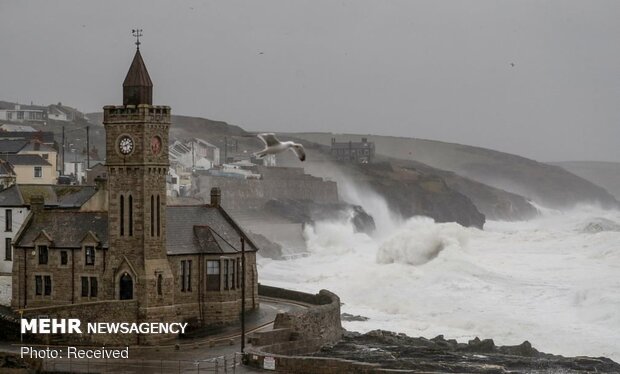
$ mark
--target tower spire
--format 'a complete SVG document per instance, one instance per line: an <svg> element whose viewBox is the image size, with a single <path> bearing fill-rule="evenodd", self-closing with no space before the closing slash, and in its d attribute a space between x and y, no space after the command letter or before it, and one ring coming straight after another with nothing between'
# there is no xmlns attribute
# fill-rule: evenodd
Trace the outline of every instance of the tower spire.
<svg viewBox="0 0 620 374"><path fill-rule="evenodd" d="M139 47L141 43L139 38L142 36L142 29L135 29L131 31L136 39L136 45L137 47L135 55L125 79L123 83L123 105L134 105L145 104L152 105L152 91L153 85L140 52Z"/></svg>

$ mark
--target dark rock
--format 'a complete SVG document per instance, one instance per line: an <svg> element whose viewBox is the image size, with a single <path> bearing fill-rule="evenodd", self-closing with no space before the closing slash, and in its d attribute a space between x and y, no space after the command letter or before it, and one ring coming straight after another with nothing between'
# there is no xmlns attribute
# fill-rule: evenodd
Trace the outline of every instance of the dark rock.
<svg viewBox="0 0 620 374"><path fill-rule="evenodd" d="M366 321L370 319L367 317L362 316L358 315L354 315L347 313L342 313L341 316L341 320L344 321Z"/></svg>
<svg viewBox="0 0 620 374"><path fill-rule="evenodd" d="M492 339L473 339L466 343L457 343L455 339L446 340L442 334L432 339L409 337L405 335L381 330L376 330L363 334L344 333L342 341L333 346L322 350L314 356L332 357L379 364L382 368L408 370L415 372L444 373L450 372L469 373L522 373L526 372L539 373L578 373L587 372L610 373L620 373L620 365L607 358L575 357L565 357L537 352L528 341L516 346L495 346Z"/></svg>
<svg viewBox="0 0 620 374"><path fill-rule="evenodd" d="M350 219L354 226L357 232L372 233L375 229L375 223L373 217L368 214L362 207L346 203L322 204L309 200L299 200L287 199L277 200L273 199L265 203L265 209L271 212L286 218L294 222L312 224L317 221L326 220L343 220Z"/></svg>

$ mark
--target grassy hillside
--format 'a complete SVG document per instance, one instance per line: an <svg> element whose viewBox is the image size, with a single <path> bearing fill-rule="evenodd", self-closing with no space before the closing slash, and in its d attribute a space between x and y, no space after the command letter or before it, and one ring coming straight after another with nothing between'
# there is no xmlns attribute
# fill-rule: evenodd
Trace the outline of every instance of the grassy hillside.
<svg viewBox="0 0 620 374"><path fill-rule="evenodd" d="M620 163L610 162L580 161L574 161L570 162L561 162L551 163L552 165L559 166L572 173L588 180L604 188L616 197L615 198L620 200Z"/></svg>
<svg viewBox="0 0 620 374"><path fill-rule="evenodd" d="M329 145L333 136L339 141L359 140L363 136L376 143L376 153L399 159L417 161L435 168L446 170L491 186L511 192L554 208L570 207L582 202L589 203L598 202L605 206L617 207L620 203L608 192L603 188L558 166L546 164L519 156L482 148L422 139L353 134L305 133L290 134L312 142Z"/></svg>

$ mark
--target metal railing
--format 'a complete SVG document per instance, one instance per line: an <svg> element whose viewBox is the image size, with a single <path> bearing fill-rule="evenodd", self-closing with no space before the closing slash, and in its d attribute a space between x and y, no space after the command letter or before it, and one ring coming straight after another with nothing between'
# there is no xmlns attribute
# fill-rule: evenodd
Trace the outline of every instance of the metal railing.
<svg viewBox="0 0 620 374"><path fill-rule="evenodd" d="M199 360L174 360L132 359L117 359L113 360L97 359L46 359L42 361L42 373L52 373L56 372L69 373L108 373L123 374L146 373L159 373L163 374L174 373L201 374L199 373L233 374L247 372L241 367L242 357L241 353L237 352L231 355L221 356Z"/></svg>

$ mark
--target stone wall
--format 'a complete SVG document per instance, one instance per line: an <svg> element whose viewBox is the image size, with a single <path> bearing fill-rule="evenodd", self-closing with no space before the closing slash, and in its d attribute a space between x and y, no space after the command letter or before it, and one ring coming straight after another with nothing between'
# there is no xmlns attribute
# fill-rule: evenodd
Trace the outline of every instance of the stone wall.
<svg viewBox="0 0 620 374"><path fill-rule="evenodd" d="M244 357L246 365L257 368L272 370L279 373L296 374L386 373L408 373L412 371L381 369L378 365L341 359L301 356L307 354L318 351L323 345L336 343L342 337L342 329L340 319L340 300L338 296L326 290L322 290L316 295L274 287L259 285L259 295L263 297L269 297L293 301L308 304L310 308L293 313L279 313L276 317L273 330L257 333L251 338L252 347L247 349ZM265 363L269 361L275 362L275 369L267 368Z"/></svg>
<svg viewBox="0 0 620 374"><path fill-rule="evenodd" d="M212 187L219 187L222 192L222 205L227 209L257 209L262 208L265 202L272 199L293 199L312 200L318 203L333 203L338 202L338 195L336 182L326 181L321 178L314 177L303 173L303 169L297 168L281 168L263 168L264 178L260 180L243 179L227 177L204 175L200 175L193 180L194 190L194 195L205 201L210 201L210 192Z"/></svg>

